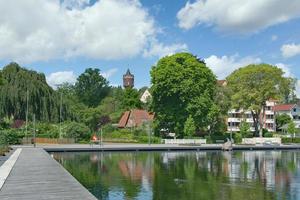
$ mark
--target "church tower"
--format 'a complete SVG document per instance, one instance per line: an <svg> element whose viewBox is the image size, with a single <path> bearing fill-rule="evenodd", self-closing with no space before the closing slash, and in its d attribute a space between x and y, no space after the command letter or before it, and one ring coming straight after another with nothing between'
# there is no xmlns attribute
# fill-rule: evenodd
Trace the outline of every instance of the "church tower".
<svg viewBox="0 0 300 200"><path fill-rule="evenodd" d="M133 88L134 86L134 75L130 73L130 72L129 68L126 73L126 74L123 75L123 87L126 88Z"/></svg>

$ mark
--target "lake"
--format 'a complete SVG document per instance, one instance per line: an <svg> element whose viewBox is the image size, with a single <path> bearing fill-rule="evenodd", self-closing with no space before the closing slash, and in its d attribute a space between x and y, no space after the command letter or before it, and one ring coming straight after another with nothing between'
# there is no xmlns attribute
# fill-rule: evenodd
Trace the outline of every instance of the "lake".
<svg viewBox="0 0 300 200"><path fill-rule="evenodd" d="M99 199L106 200L116 200L127 199L148 200L152 199L161 200L214 200L222 200L231 199L242 200L294 199L300 199L300 151L241 151L227 152L213 151L203 152L103 152L51 153L56 160L60 163L84 186L95 196Z"/></svg>

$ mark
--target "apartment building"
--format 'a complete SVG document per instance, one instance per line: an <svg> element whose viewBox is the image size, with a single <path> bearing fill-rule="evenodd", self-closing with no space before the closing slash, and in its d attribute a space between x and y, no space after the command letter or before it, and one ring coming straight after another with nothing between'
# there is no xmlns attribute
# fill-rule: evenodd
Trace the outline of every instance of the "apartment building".
<svg viewBox="0 0 300 200"><path fill-rule="evenodd" d="M228 112L227 125L227 131L237 132L241 130L240 129L241 122L245 121L245 122L249 123L250 127L250 131L255 131L255 129L253 119L251 112L252 111L236 110L233 109ZM265 115L261 114L260 116L263 121L263 128L264 128L271 132L275 132L276 130L275 115L274 107L276 106L276 100L268 100L270 101L266 101L265 111Z"/></svg>

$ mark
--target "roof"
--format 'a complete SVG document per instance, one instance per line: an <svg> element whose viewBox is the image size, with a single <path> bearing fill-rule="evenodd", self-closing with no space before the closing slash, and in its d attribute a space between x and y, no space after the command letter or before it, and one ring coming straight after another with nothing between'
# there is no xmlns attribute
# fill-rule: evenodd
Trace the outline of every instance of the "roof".
<svg viewBox="0 0 300 200"><path fill-rule="evenodd" d="M123 128L125 127L128 121L130 113L130 111L126 111L122 116L118 124L118 127Z"/></svg>
<svg viewBox="0 0 300 200"><path fill-rule="evenodd" d="M135 110L127 111L122 115L122 116L119 122L118 127L120 128L131 127L135 127L140 126L145 122L152 121L154 117L154 113L150 113L145 110L133 109Z"/></svg>
<svg viewBox="0 0 300 200"><path fill-rule="evenodd" d="M280 105L275 105L274 107L274 111L289 111L294 107L295 107L296 104L278 104Z"/></svg>
<svg viewBox="0 0 300 200"><path fill-rule="evenodd" d="M221 86L225 86L227 83L227 81L225 80L217 80L217 84Z"/></svg>
<svg viewBox="0 0 300 200"><path fill-rule="evenodd" d="M133 76L133 73L132 75L129 69L127 69L127 71L125 75L123 76Z"/></svg>

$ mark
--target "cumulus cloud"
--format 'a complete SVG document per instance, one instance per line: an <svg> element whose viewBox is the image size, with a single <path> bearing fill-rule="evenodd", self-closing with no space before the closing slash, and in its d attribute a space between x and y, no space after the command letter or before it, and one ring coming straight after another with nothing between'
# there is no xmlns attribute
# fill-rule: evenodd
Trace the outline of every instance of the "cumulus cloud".
<svg viewBox="0 0 300 200"><path fill-rule="evenodd" d="M242 67L246 66L250 64L256 64L261 62L261 60L260 58L248 56L249 57L240 58L238 55L228 56L225 55L221 57L219 57L215 55L212 55L207 58L204 59L208 67L210 67L215 74L217 75L218 79L223 79L227 77L230 73L239 68Z"/></svg>
<svg viewBox="0 0 300 200"><path fill-rule="evenodd" d="M65 83L75 84L77 77L74 73L73 71L59 71L61 72L56 72L52 73L46 77L47 82L52 88L56 89L58 85Z"/></svg>
<svg viewBox="0 0 300 200"><path fill-rule="evenodd" d="M105 78L107 79L114 75L116 72L117 74L118 69L117 68L113 68L106 71L102 72L101 71L101 75Z"/></svg>
<svg viewBox="0 0 300 200"><path fill-rule="evenodd" d="M288 58L298 55L300 55L300 44L296 45L298 44L291 43L293 44L286 44L282 45L281 50L282 56L286 58Z"/></svg>
<svg viewBox="0 0 300 200"><path fill-rule="evenodd" d="M255 32L273 25L285 22L289 20L300 16L300 0L294 0L285 1L279 0L237 0L196 0L194 3L187 2L185 6L176 14L179 21L179 27L186 29L190 29L196 25L203 24L215 27L220 30L235 33L250 33Z"/></svg>
<svg viewBox="0 0 300 200"><path fill-rule="evenodd" d="M287 77L295 77L292 73L289 66L283 63L278 63L274 65L277 66L277 67L283 69L281 70L285 73L284 76Z"/></svg>
<svg viewBox="0 0 300 200"><path fill-rule="evenodd" d="M182 43L177 43L169 45L165 45L162 43L160 43L156 41L154 42L152 42L149 49L146 49L143 54L146 57L156 56L161 57L174 54L174 53L183 51L187 51L188 48L186 44Z"/></svg>
<svg viewBox="0 0 300 200"><path fill-rule="evenodd" d="M298 80L296 86L296 94L299 99L300 97L300 80Z"/></svg>
<svg viewBox="0 0 300 200"><path fill-rule="evenodd" d="M0 1L0 59L13 60L19 62L23 62L44 61L52 59L67 59L71 57L83 57L99 59L116 59L132 57L143 53L145 48L150 46L151 41L156 40L159 28L155 24L154 20L138 0L100 0L92 3L88 0L28 0L24 1L20 0L10 0L8 1Z"/></svg>

